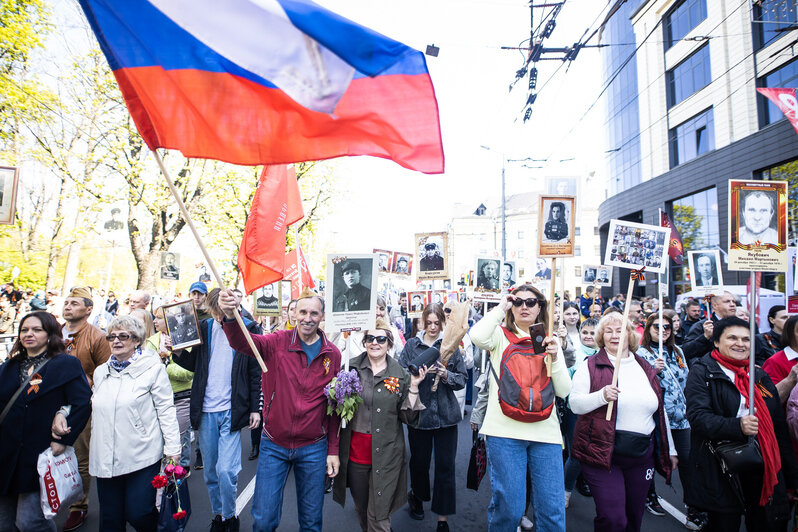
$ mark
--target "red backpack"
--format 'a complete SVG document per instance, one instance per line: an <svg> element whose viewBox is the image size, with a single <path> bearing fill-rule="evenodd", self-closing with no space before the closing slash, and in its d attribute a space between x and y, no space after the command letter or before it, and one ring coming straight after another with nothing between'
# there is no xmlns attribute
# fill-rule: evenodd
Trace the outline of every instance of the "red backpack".
<svg viewBox="0 0 798 532"><path fill-rule="evenodd" d="M491 364L490 369L498 386L499 405L506 416L522 422L536 422L546 419L551 415L555 402L555 395L553 383L547 373L545 363L545 353L536 354L530 337L519 338L503 326L502 330L510 343L503 353L498 378Z"/></svg>

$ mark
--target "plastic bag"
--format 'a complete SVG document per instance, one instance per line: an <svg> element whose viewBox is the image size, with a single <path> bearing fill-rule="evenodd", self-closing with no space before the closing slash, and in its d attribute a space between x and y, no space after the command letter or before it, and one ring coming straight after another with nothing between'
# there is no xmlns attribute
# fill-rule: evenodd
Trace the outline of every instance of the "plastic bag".
<svg viewBox="0 0 798 532"><path fill-rule="evenodd" d="M55 517L61 506L70 504L84 496L81 478L78 469L78 461L73 447L67 446L65 452L57 456L53 455L52 451L49 447L39 455L37 463L37 470L39 474L40 492L40 500L43 513L46 519L51 519Z"/></svg>

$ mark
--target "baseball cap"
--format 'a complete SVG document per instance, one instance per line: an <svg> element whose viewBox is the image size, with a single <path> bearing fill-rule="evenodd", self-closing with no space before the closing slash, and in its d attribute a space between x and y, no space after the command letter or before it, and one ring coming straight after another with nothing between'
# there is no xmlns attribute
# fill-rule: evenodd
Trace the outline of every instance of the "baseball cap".
<svg viewBox="0 0 798 532"><path fill-rule="evenodd" d="M190 286L189 293L196 291L201 293L203 294L207 294L208 290L206 285L202 282L196 281L198 282L195 282Z"/></svg>

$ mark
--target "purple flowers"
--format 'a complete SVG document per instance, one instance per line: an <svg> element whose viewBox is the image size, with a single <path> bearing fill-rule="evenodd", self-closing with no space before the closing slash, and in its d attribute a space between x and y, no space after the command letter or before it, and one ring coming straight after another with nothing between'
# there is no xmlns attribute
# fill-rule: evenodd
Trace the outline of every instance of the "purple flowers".
<svg viewBox="0 0 798 532"><path fill-rule="evenodd" d="M324 389L324 393L328 400L327 414L337 413L344 421L350 421L354 415L359 404L363 401L361 396L363 389L357 372L353 369L348 372L342 369L330 382Z"/></svg>

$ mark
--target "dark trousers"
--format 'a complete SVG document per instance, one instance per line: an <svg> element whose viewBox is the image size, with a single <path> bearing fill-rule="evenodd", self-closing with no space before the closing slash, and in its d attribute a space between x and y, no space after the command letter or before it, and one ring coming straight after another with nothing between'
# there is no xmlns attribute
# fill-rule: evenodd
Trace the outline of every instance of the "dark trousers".
<svg viewBox="0 0 798 532"><path fill-rule="evenodd" d="M596 508L596 516L594 520L594 531L599 532L636 532L640 530L648 489L654 474L653 439L647 453L642 458L633 458L613 455L610 470L588 464L582 462L582 473L592 492Z"/></svg>
<svg viewBox="0 0 798 532"><path fill-rule="evenodd" d="M408 427L408 437L411 454L409 464L411 488L416 497L424 501L429 501L432 497L431 511L439 515L451 515L456 513L455 457L457 449L457 424L451 427L428 430L419 430ZM435 454L434 479L434 485L431 498L430 489L429 469L433 450Z"/></svg>
<svg viewBox="0 0 798 532"><path fill-rule="evenodd" d="M97 491L100 509L100 529L104 532L125 532L127 522L138 532L155 532L157 528L158 514L155 505L156 490L151 483L153 479L160 471L160 461L152 465L130 473L110 478L97 478Z"/></svg>
<svg viewBox="0 0 798 532"><path fill-rule="evenodd" d="M762 483L762 474L745 476L740 479L746 511L733 513L708 512L708 524L703 530L713 532L735 532L740 530L740 523L744 516L747 532L786 532L789 518L788 512L783 512L780 519L771 511L766 511L765 507L759 506ZM782 474L778 473L780 482L784 482Z"/></svg>
<svg viewBox="0 0 798 532"><path fill-rule="evenodd" d="M471 405L473 404L473 397L474 379L473 372L474 374L473 368L467 370L468 378L466 386L466 393L465 400L466 404Z"/></svg>

